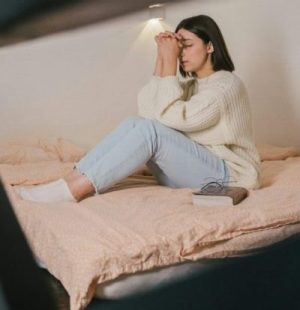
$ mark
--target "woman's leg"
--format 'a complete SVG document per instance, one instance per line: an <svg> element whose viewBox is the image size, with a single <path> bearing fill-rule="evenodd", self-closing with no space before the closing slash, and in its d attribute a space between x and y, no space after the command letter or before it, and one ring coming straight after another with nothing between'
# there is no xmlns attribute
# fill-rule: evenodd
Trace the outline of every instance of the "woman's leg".
<svg viewBox="0 0 300 310"><path fill-rule="evenodd" d="M90 186L89 191L93 187L95 191L99 193L104 191L119 181L133 173L139 166L146 163L160 184L172 187L187 187L198 188L213 179L228 181L228 175L226 167L223 161L209 151L204 147L186 137L184 134L168 127L155 120L140 118L138 122L135 120L131 130L107 152L103 154L101 143L92 150L89 154L89 158L85 157L76 165L76 171L85 176L85 180L89 180ZM72 184L68 183L71 189ZM129 118L129 123L133 122ZM77 194L75 190L74 195Z"/></svg>
<svg viewBox="0 0 300 310"><path fill-rule="evenodd" d="M160 134L157 134L157 150L147 163L148 167L159 183L159 184L174 188L199 188L209 182L214 181L224 182L225 183L229 181L229 172L224 161L210 151L205 147L193 141L182 133L166 126L157 121L153 121L156 131Z"/></svg>
<svg viewBox="0 0 300 310"><path fill-rule="evenodd" d="M74 198L78 201L87 196L95 192L95 187L91 182L85 175L84 171L86 171L93 167L96 162L97 161L106 154L120 142L128 133L131 130L140 122L145 119L137 116L131 116L125 120L115 129L109 134L105 137L92 149L75 165L75 170L64 178Z"/></svg>
<svg viewBox="0 0 300 310"><path fill-rule="evenodd" d="M78 200L82 199L86 195L95 191L99 193L104 191L119 181L131 174L141 165L146 163L158 180L160 184L172 187L200 187L205 180L209 177L219 179L226 179L226 168L223 161L221 160L202 146L192 141L181 133L175 130L163 125L157 121L146 119L139 117L129 118L129 119L121 124L120 128L124 127L128 129L121 133L119 128L105 139L105 143L100 143L77 163L75 170L71 175L66 178L67 183L74 197Z"/></svg>
<svg viewBox="0 0 300 310"><path fill-rule="evenodd" d="M89 180L89 179L75 170L63 179L58 180L50 183L31 187L26 187L16 188L16 192L24 199L39 202L76 201L77 201L94 192L94 187ZM121 140L127 135L127 133L135 127L137 123L143 120L143 118L133 116L124 121L114 130L109 134L95 147L83 157L79 164L84 170L93 164L95 159L105 155L107 153Z"/></svg>
<svg viewBox="0 0 300 310"><path fill-rule="evenodd" d="M145 120L144 118L136 116L132 116L127 118L118 125L112 132L107 135L94 147L81 159L79 163L76 164L76 167L80 166L83 169L89 168L91 166L100 158L109 152L113 148L140 122Z"/></svg>

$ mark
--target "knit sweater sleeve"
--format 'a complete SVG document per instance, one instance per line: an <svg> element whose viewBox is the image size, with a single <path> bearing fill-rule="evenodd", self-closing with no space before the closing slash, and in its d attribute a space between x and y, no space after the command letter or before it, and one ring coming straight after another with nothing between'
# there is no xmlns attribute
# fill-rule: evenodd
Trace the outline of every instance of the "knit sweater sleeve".
<svg viewBox="0 0 300 310"><path fill-rule="evenodd" d="M137 98L138 111L138 115L146 118L155 119L156 110L157 106L157 97L160 83L162 79L166 79L156 76L152 76L150 80L139 92ZM178 95L174 95L180 97L183 92L183 87L184 83L178 81L177 90Z"/></svg>
<svg viewBox="0 0 300 310"><path fill-rule="evenodd" d="M201 90L197 94L193 95L187 100L182 100L183 91L177 76L169 76L159 79L158 82L156 92L156 102L154 112L155 118L165 125L180 131L189 132L197 131L206 129L216 124L220 118L220 111L218 101L218 95L216 90L210 88Z"/></svg>
<svg viewBox="0 0 300 310"><path fill-rule="evenodd" d="M138 111L138 115L147 118L153 119L154 117L154 109L156 98L157 91L158 87L158 77L156 76L152 76L150 80L139 92L137 98Z"/></svg>

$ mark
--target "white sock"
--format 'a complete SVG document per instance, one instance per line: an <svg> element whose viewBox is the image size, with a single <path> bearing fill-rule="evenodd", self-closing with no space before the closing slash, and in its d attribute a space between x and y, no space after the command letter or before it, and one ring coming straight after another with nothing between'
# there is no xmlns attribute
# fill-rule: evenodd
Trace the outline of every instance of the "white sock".
<svg viewBox="0 0 300 310"><path fill-rule="evenodd" d="M22 199L37 202L56 202L69 201L76 202L76 200L73 196L65 180L61 178L61 179L50 183L28 188L29 187L24 187L16 188L15 190L19 195Z"/></svg>

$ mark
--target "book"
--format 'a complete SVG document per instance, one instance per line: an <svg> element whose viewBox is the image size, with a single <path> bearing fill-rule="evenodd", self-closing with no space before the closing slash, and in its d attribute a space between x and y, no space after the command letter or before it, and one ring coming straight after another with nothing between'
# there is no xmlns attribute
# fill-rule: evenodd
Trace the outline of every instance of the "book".
<svg viewBox="0 0 300 310"><path fill-rule="evenodd" d="M238 204L248 196L248 191L246 188L240 187L217 185L212 184L212 185L207 184L198 191L192 193L193 204L199 206L225 206L223 207L232 206Z"/></svg>

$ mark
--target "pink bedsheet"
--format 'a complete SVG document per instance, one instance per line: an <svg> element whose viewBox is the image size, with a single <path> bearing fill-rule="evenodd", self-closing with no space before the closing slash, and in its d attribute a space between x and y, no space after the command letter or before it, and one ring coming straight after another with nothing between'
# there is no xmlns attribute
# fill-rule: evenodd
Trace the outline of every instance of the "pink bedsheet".
<svg viewBox="0 0 300 310"><path fill-rule="evenodd" d="M206 257L222 257L236 255L247 252L247 248L266 245L284 238L300 230L300 153L298 148L283 148L267 145L260 145L262 176L262 189L250 191L249 197L237 206L227 208L219 207L199 207L192 204L192 188L175 189L159 186L144 166L132 176L119 183L106 193L88 198L78 203L37 203L20 200L14 192L12 186L37 184L50 181L67 174L73 168L73 163L83 155L85 151L61 139L45 139L31 138L0 141L0 173L12 200L15 212L37 258L42 261L53 275L60 280L70 295L71 310L80 309L87 305L93 295L97 284L113 279L125 273L132 273L153 268Z"/></svg>

